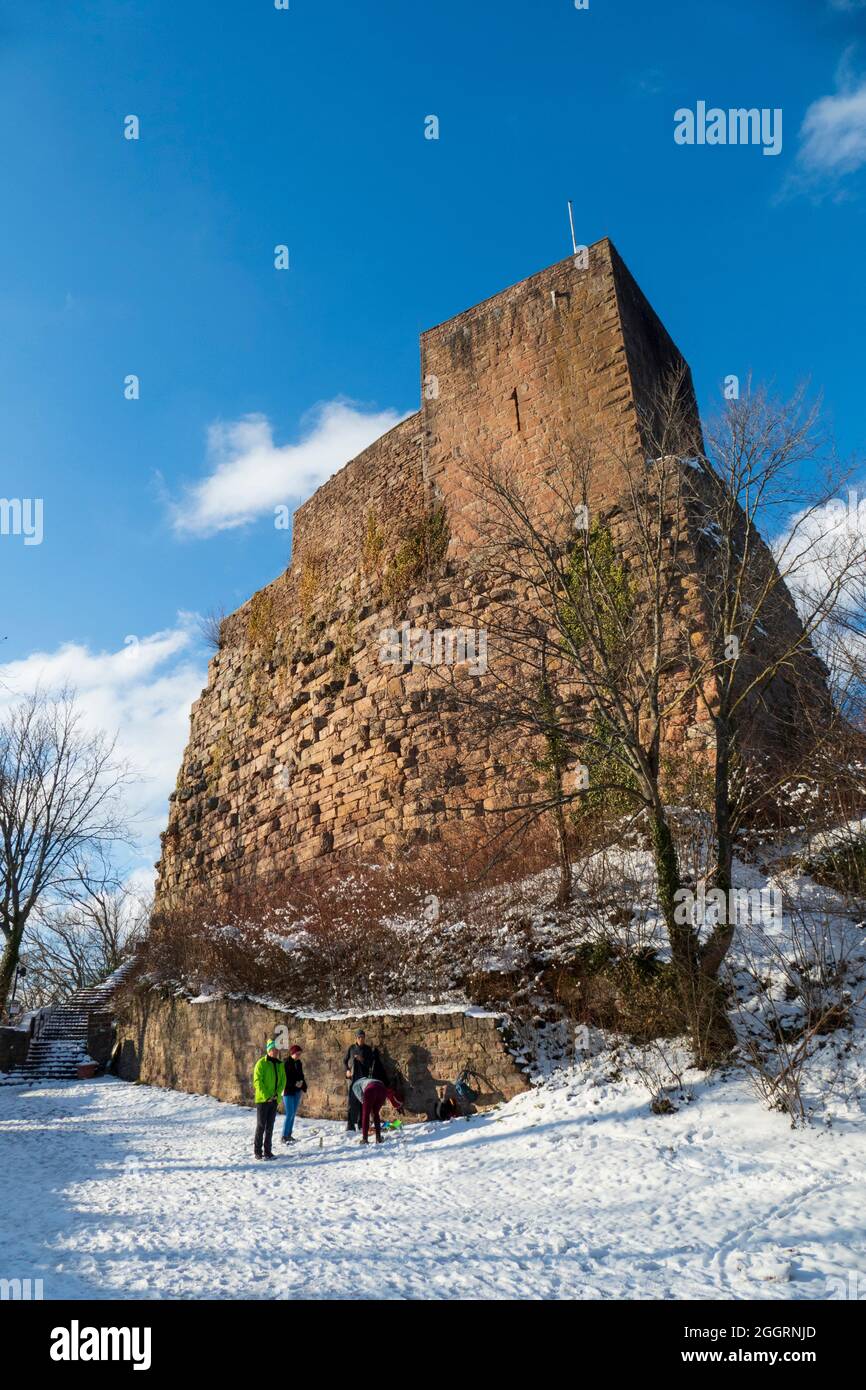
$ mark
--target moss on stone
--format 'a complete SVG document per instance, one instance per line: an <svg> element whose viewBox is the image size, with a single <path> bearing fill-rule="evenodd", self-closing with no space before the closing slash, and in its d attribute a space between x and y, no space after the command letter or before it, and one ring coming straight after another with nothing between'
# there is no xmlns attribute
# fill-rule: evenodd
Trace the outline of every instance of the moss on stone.
<svg viewBox="0 0 866 1390"><path fill-rule="evenodd" d="M417 588L429 582L444 564L450 537L450 530L445 507L438 505L427 509L410 521L405 535L390 558L383 577L383 590L386 598L392 605L401 602Z"/></svg>

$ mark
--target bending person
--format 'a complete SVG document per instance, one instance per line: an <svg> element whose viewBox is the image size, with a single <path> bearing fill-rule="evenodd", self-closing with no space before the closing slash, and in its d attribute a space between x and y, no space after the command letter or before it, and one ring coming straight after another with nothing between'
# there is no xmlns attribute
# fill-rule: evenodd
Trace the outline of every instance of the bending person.
<svg viewBox="0 0 866 1390"><path fill-rule="evenodd" d="M401 1115L404 1111L403 1103L392 1089L386 1086L384 1082L370 1077L359 1079L353 1083L352 1090L361 1107L362 1144L368 1144L370 1121L372 1117L377 1143L382 1143L380 1112L386 1101Z"/></svg>

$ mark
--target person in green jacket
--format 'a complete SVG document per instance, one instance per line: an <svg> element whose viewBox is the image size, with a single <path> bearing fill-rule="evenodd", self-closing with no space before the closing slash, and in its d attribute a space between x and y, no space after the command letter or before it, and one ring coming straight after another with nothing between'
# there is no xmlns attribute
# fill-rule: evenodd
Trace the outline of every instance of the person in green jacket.
<svg viewBox="0 0 866 1390"><path fill-rule="evenodd" d="M257 1117L254 1145L254 1155L256 1159L273 1159L277 1156L272 1152L272 1138L279 1100L286 1086L286 1072L274 1040L268 1040L265 1054L258 1059L253 1073L254 1095Z"/></svg>

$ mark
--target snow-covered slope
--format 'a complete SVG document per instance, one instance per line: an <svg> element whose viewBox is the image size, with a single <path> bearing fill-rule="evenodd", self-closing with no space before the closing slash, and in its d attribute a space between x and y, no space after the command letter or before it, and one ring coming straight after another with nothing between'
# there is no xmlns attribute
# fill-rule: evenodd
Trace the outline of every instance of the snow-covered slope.
<svg viewBox="0 0 866 1390"><path fill-rule="evenodd" d="M496 1113L445 1125L419 1125L365 1151L338 1125L299 1119L300 1142L269 1165L252 1160L252 1112L211 1100L107 1080L0 1090L0 1162L3 1174L0 1267L5 1277L43 1278L45 1298L268 1297L297 1291L307 1297L434 1298L819 1298L849 1296L866 1269L866 1139L861 1121L840 1119L832 1128L792 1130L786 1117L764 1110L741 1076L683 1079L694 1098L667 1116L649 1114L646 1091L606 1052L573 1069L558 1072Z"/></svg>

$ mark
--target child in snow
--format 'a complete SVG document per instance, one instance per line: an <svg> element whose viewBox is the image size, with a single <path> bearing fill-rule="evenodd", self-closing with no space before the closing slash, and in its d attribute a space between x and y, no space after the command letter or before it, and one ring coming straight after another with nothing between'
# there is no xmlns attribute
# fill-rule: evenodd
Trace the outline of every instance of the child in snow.
<svg viewBox="0 0 866 1390"><path fill-rule="evenodd" d="M440 1121L449 1121L460 1114L460 1108L454 1096L450 1094L448 1085L441 1087L434 1109L434 1117Z"/></svg>
<svg viewBox="0 0 866 1390"><path fill-rule="evenodd" d="M283 1099L285 1118L282 1139L283 1144L293 1143L293 1126L303 1093L307 1090L301 1058L302 1050L300 1046L294 1044L289 1050L289 1055L285 1063L286 1080Z"/></svg>
<svg viewBox="0 0 866 1390"><path fill-rule="evenodd" d="M362 1136L361 1143L365 1144L369 1142L369 1129L371 1116L373 1120L377 1144L382 1142L380 1114L382 1107L387 1100L400 1115L404 1112L404 1106L393 1090L386 1086L384 1082L370 1077L362 1078L353 1083L352 1090L361 1106L362 1118Z"/></svg>
<svg viewBox="0 0 866 1390"><path fill-rule="evenodd" d="M265 1054L257 1061L253 1074L254 1093L257 1115L257 1120L254 1143L254 1155L256 1159L272 1159L276 1157L272 1151L272 1138L279 1100L286 1086L286 1073L274 1040L268 1040Z"/></svg>

